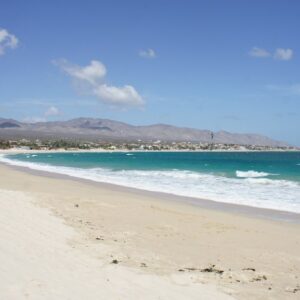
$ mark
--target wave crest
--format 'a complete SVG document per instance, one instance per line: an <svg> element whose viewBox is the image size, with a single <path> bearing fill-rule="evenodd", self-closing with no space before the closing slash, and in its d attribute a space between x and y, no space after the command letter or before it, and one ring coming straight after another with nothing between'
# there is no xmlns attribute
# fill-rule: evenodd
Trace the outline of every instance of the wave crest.
<svg viewBox="0 0 300 300"><path fill-rule="evenodd" d="M236 173L236 177L243 178L253 178L262 177L266 177L270 175L276 175L274 174L273 174L265 172L260 172L252 170L247 171L243 171L237 170Z"/></svg>
<svg viewBox="0 0 300 300"><path fill-rule="evenodd" d="M35 163L26 161L14 160L8 158L0 155L0 161L10 164L48 172L58 173L99 182L105 182L135 188L197 198L208 199L220 202L231 203L259 207L283 210L293 212L300 212L300 183L292 181L267 178L264 178L270 174L264 172L248 171L237 171L237 175L245 179L233 178L217 175L184 170L113 170L101 168L96 168L88 169L62 166L58 166L42 163Z"/></svg>

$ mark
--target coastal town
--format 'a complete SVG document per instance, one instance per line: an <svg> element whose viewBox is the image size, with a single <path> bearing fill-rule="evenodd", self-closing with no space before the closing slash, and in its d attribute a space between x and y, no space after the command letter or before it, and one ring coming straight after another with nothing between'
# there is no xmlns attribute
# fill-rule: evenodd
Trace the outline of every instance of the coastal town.
<svg viewBox="0 0 300 300"><path fill-rule="evenodd" d="M258 300L300 300L300 37L300 0L250 0L246 1L232 0L165 0L47 0L0 0L0 300Z"/></svg>
<svg viewBox="0 0 300 300"><path fill-rule="evenodd" d="M5 150L28 150L41 151L39 150L49 151L53 150L72 151L84 150L88 151L92 150L115 151L299 151L300 147L286 146L288 147L271 146L249 145L218 143L175 141L171 142L157 140L153 141L144 141L140 140L136 141L120 141L116 142L106 141L83 141L67 139L55 140L44 140L36 139L34 140L24 139L18 140L0 140L0 149Z"/></svg>

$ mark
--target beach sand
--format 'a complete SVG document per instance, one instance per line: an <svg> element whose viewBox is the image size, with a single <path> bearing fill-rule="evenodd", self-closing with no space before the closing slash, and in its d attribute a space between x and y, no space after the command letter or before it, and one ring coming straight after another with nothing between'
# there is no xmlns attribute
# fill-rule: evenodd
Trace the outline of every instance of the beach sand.
<svg viewBox="0 0 300 300"><path fill-rule="evenodd" d="M0 299L267 299L300 299L300 224L264 219L249 215L193 206L168 199L162 199L154 193L135 192L129 189L117 189L112 186L90 183L69 178L55 178L29 173L0 164Z"/></svg>

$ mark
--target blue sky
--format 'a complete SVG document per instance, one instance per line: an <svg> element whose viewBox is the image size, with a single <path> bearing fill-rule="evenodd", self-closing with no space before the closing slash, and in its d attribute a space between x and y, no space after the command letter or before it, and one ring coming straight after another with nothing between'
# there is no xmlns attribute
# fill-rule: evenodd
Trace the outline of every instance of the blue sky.
<svg viewBox="0 0 300 300"><path fill-rule="evenodd" d="M9 117L25 121L48 120L62 120L83 116L115 119L135 124L165 123L196 128L265 134L273 138L300 145L300 41L299 37L300 19L300 2L288 0L223 0L215 1L185 0L87 1L17 1L11 0L1 2L0 17L0 117Z"/></svg>

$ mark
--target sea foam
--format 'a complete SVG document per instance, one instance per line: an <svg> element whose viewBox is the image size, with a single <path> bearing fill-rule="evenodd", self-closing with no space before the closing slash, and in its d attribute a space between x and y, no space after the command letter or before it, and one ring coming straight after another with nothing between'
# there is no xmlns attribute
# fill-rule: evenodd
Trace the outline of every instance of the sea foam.
<svg viewBox="0 0 300 300"><path fill-rule="evenodd" d="M0 155L0 161L19 166L27 167L33 169L67 175L99 182L109 183L152 191L163 192L183 196L204 199L208 199L220 202L238 204L264 208L268 208L300 213L300 183L286 180L277 180L266 178L266 175L242 177L243 178L232 178L228 177L183 170L114 170L102 168L95 168L89 169L50 165L42 163L36 163L12 160Z"/></svg>
<svg viewBox="0 0 300 300"><path fill-rule="evenodd" d="M241 171L237 170L236 173L236 177L245 178L253 178L262 177L266 177L270 175L274 175L276 174L272 174L265 172L260 172L251 170L247 171Z"/></svg>

